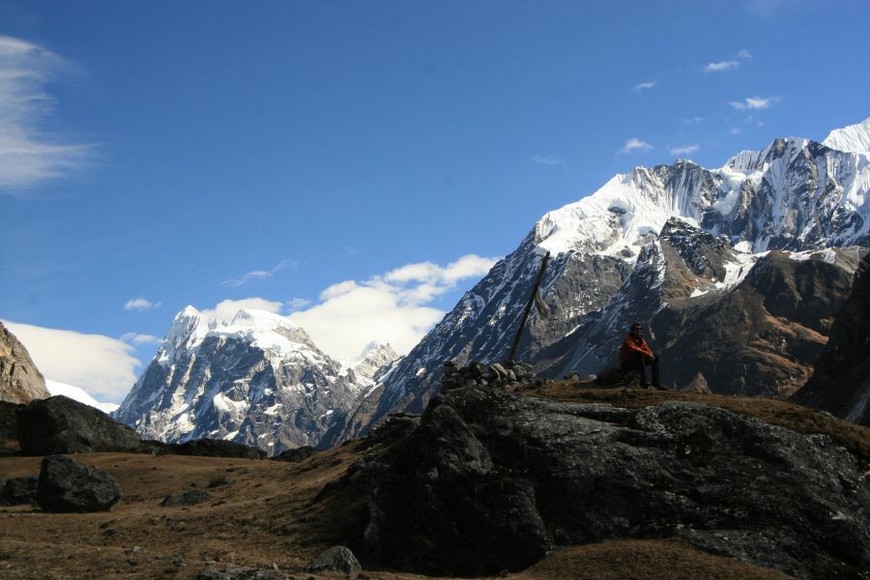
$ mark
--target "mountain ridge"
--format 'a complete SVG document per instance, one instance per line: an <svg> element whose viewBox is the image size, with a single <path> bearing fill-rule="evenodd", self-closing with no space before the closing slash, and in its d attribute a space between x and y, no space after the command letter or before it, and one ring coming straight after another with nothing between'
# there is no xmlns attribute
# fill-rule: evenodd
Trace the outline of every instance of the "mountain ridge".
<svg viewBox="0 0 870 580"><path fill-rule="evenodd" d="M831 311L845 303L844 287L870 243L870 158L866 152L839 151L830 146L862 146L870 130L870 121L832 132L825 144L801 138L776 139L760 151L741 151L720 168L708 170L686 159L616 175L591 195L544 214L514 251L498 262L406 356L384 356L361 371L340 364L318 349L305 332L274 313L246 312L229 321L210 321L191 306L178 313L159 352L115 416L156 437L217 436L248 444L269 444L273 450L300 445L330 446L362 434L394 411L420 412L439 388L442 361L497 361L506 358L544 253L552 254L539 290L552 314L546 319L533 311L519 343L518 358L533 364L536 371L552 377L571 372L594 375L611 364L613 344L631 320L643 320L673 349L678 343L669 325L699 326L694 320L717 320L715 310L721 308L729 325L752 319L763 336L751 346L752 370L738 377L746 394L788 394L804 378L827 337ZM795 289L795 275L814 288L820 279L833 282L817 303L818 319L780 321L767 290L746 281L760 263L771 280L783 280L775 288L801 303L809 298ZM671 371L681 359L693 380L699 374L716 389L724 389L696 368L704 359L672 358ZM280 403L274 398L285 379L299 396ZM293 424L294 435L266 434L280 419ZM683 375L672 377L672 386L681 386L689 380ZM226 371L233 366L247 369L239 375Z"/></svg>

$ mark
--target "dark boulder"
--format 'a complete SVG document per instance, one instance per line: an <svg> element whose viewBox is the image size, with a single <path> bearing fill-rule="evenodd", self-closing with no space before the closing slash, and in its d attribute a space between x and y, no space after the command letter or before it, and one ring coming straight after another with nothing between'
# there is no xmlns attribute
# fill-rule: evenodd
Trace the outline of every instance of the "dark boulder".
<svg viewBox="0 0 870 580"><path fill-rule="evenodd" d="M521 396L492 388L468 387L451 390L430 402L419 428L392 446L370 450L340 481L324 490L319 501L358 501L362 507L347 521L343 540L367 567L386 567L423 574L478 576L521 570L539 560L552 547L630 538L679 538L699 548L805 578L858 578L870 568L870 484L864 476L866 465L826 436L807 436L715 407L676 401L642 409L625 409L598 404L572 404Z"/></svg>
<svg viewBox="0 0 870 580"><path fill-rule="evenodd" d="M121 491L117 481L109 474L93 466L81 464L64 455L49 455L42 460L37 489L37 502L44 511L56 513L78 513L108 511L121 499Z"/></svg>
<svg viewBox="0 0 870 580"><path fill-rule="evenodd" d="M19 443L23 453L33 455L46 455L72 453L101 452L126 452L139 450L140 439L137 433L131 428L115 421L99 410L61 395L35 401L17 408L16 417Z"/></svg>
<svg viewBox="0 0 870 580"><path fill-rule="evenodd" d="M36 495L38 482L38 478L34 476L25 476L10 479L6 481L0 494L0 505L23 505L36 503Z"/></svg>

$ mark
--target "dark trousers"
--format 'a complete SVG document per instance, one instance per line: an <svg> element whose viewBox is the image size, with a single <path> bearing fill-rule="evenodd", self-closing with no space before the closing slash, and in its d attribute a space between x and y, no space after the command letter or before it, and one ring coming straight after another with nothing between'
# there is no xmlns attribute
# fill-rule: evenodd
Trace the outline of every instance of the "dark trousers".
<svg viewBox="0 0 870 580"><path fill-rule="evenodd" d="M637 372L639 377L641 386L647 386L646 375L646 368L648 365L651 369L652 381L653 386L660 386L659 361L658 355L652 362L647 362L641 354L635 354L621 365L622 370Z"/></svg>

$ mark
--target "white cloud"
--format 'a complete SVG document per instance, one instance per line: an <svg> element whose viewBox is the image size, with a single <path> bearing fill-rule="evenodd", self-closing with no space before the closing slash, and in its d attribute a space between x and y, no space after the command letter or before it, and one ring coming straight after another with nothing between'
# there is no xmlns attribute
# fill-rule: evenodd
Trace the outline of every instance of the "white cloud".
<svg viewBox="0 0 870 580"><path fill-rule="evenodd" d="M756 110L767 109L775 102L776 98L750 97L742 101L733 101L729 102L729 105L738 110L744 111L747 110Z"/></svg>
<svg viewBox="0 0 870 580"><path fill-rule="evenodd" d="M412 263L395 269L381 276L376 276L364 281L347 280L328 287L321 294L319 303L308 309L291 313L289 319L304 328L319 347L340 360L353 360L371 340L386 340L398 353L408 353L442 316L446 313L430 305L432 301L455 288L460 281L483 277L497 260L469 254L445 266L441 266L431 262Z"/></svg>
<svg viewBox="0 0 870 580"><path fill-rule="evenodd" d="M696 144L678 147L670 149L670 153L675 156L682 155L688 155L695 152L699 151L699 146Z"/></svg>
<svg viewBox="0 0 870 580"><path fill-rule="evenodd" d="M142 297L132 299L128 300L124 307L125 310L146 310L158 308L161 306L161 302L154 303L147 299Z"/></svg>
<svg viewBox="0 0 870 580"><path fill-rule="evenodd" d="M564 165L564 161L558 157L549 156L533 155L530 160L533 164L549 166L557 166Z"/></svg>
<svg viewBox="0 0 870 580"><path fill-rule="evenodd" d="M62 177L87 166L95 156L94 145L61 143L61 137L44 132L42 125L54 110L54 101L46 89L46 85L59 76L72 70L71 65L46 49L19 39L0 35L0 192L20 194L22 188L30 187L51 179Z"/></svg>
<svg viewBox="0 0 870 580"><path fill-rule="evenodd" d="M627 141L624 146L620 149L619 153L630 153L636 151L648 151L654 149L652 145L636 138L632 138Z"/></svg>
<svg viewBox="0 0 870 580"><path fill-rule="evenodd" d="M657 81L649 81L647 82L643 82L638 84L633 87L633 92L642 92L653 88L657 85Z"/></svg>
<svg viewBox="0 0 870 580"><path fill-rule="evenodd" d="M744 49L743 49L738 52L738 58L745 59L751 59L753 58L751 54L748 50Z"/></svg>
<svg viewBox="0 0 870 580"><path fill-rule="evenodd" d="M131 354L135 349L122 340L102 335L88 334L4 321L3 324L24 344L37 367L47 379L78 386L102 402L120 402L137 380L137 368L141 363Z"/></svg>
<svg viewBox="0 0 870 580"><path fill-rule="evenodd" d="M739 67L739 62L734 60L730 60L724 61L710 63L706 65L703 69L705 73L710 73L727 71L735 69Z"/></svg>
<svg viewBox="0 0 870 580"><path fill-rule="evenodd" d="M294 269L298 267L298 263L290 260L283 260L269 270L257 270L246 273L237 278L226 280L222 284L234 287L239 287L253 281L270 279L277 273L285 269L290 268Z"/></svg>
<svg viewBox="0 0 870 580"><path fill-rule="evenodd" d="M158 345L162 343L162 338L153 335L143 334L132 332L128 332L121 336L121 340L130 344L137 345Z"/></svg>

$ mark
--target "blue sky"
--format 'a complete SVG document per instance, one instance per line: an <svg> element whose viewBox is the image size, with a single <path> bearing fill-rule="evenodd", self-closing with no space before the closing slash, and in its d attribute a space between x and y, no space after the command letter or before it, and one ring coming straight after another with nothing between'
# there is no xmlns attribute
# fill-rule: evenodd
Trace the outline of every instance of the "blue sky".
<svg viewBox="0 0 870 580"><path fill-rule="evenodd" d="M594 192L615 174L685 158L714 169L742 149L761 149L776 137L795 136L823 140L829 131L870 117L870 76L866 72L870 3L864 0L546 1L171 1L0 0L0 318L24 341L47 378L81 386L102 401L119 401L153 355L173 316L187 304L218 315L248 305L290 315L331 355L349 359L370 339L387 339L406 352L498 258L513 250L542 214Z"/></svg>

